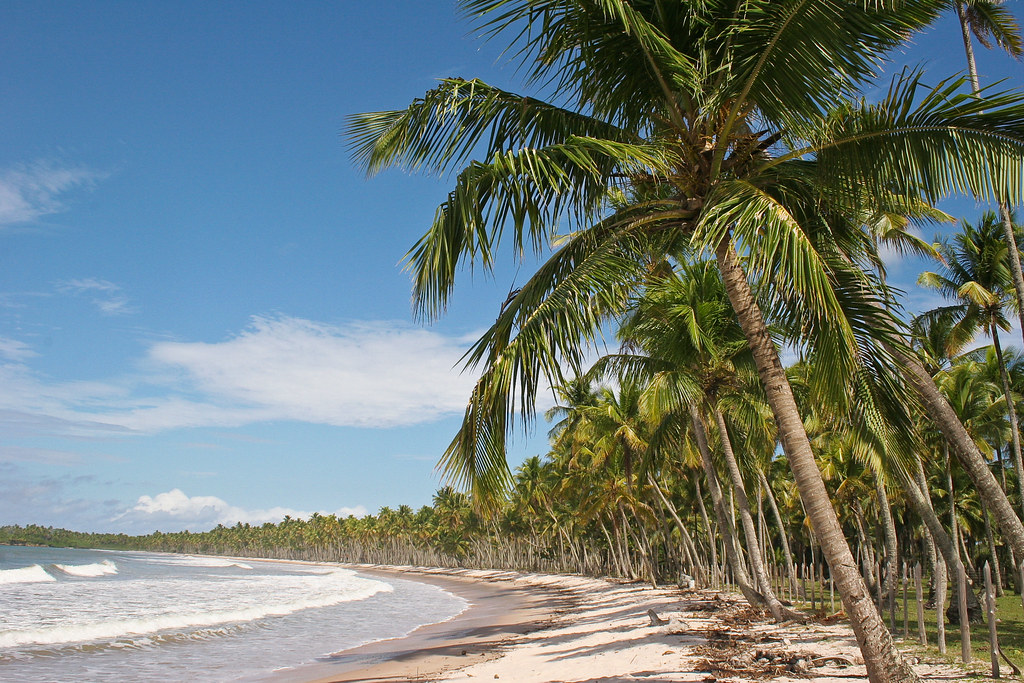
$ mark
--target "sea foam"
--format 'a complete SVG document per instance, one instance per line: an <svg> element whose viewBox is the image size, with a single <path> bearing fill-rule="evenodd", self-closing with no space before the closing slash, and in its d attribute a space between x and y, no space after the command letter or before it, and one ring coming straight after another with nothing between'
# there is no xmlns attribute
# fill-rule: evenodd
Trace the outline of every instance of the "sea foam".
<svg viewBox="0 0 1024 683"><path fill-rule="evenodd" d="M27 567L12 569L0 570L0 584L10 584L52 582L57 580L40 565L37 564Z"/></svg>
<svg viewBox="0 0 1024 683"><path fill-rule="evenodd" d="M237 608L223 607L210 609L209 601L201 611L192 606L180 605L177 612L124 618L108 618L82 623L57 625L38 628L18 628L0 631L0 649L30 645L59 645L89 641L134 640L151 634L173 632L183 635L194 630L225 624L248 622L266 617L286 615L300 610L329 606L351 601L362 600L381 592L392 592L392 586L379 581L360 577L347 570L337 570L329 575L310 576L304 581L298 577L277 577L292 584L289 598L274 600L274 596L275 580L267 580L265 584L270 590L259 592L261 596L259 603ZM44 575L46 571L37 566Z"/></svg>
<svg viewBox="0 0 1024 683"><path fill-rule="evenodd" d="M103 562L83 565L72 565L58 564L52 565L57 569L66 574L72 576L90 578L118 574L117 566L111 560L104 560Z"/></svg>
<svg viewBox="0 0 1024 683"><path fill-rule="evenodd" d="M171 556L149 560L152 564L181 565L200 568L225 568L234 567L246 570L253 570L252 566L245 563L233 560L208 557L180 556Z"/></svg>

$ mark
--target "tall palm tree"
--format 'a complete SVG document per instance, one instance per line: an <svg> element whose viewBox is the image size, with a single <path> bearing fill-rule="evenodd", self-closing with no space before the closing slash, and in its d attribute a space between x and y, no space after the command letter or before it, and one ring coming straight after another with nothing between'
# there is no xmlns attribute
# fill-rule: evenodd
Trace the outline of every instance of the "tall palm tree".
<svg viewBox="0 0 1024 683"><path fill-rule="evenodd" d="M736 358L746 350L745 340L733 314L717 271L711 262L698 262L691 264L682 264L676 274L650 282L628 317L621 325L619 335L626 347L639 349L654 363L644 363L645 357L628 356L608 357L622 364L636 363L663 369L652 388L659 389L665 385L688 388L687 395L670 398L670 404L688 403L714 424L739 513L749 561L760 594L752 599L753 604L764 603L778 621L792 617L775 595L768 576L753 520L748 495L732 445L732 440L723 409L737 382ZM704 458L709 487L714 491L713 466L709 458ZM659 415L665 402L654 399L655 413ZM743 576L742 568L733 566L736 576ZM661 392L653 391L648 394L656 396Z"/></svg>
<svg viewBox="0 0 1024 683"><path fill-rule="evenodd" d="M441 313L463 262L491 267L503 236L518 249L544 249L560 217L578 229L509 303L467 358L485 364L459 432L441 464L479 491L503 486L508 477L503 445L510 418L530 408L543 380L557 385L563 363L578 370L588 342L652 263L681 256L686 247L714 252L731 303L747 338L802 499L853 625L872 680L914 680L867 594L825 489L773 339L766 326L751 279L781 297L806 309L809 333L828 363L836 393L845 393L857 362L856 330L840 306L837 279L845 268L820 250L827 233L813 247L808 232L828 233L824 215L884 202L895 212L911 209L903 197L923 192L929 200L956 190L991 196L993 180L1017 197L1024 139L1024 109L1017 94L993 95L983 101L958 94L959 81L924 89L919 73L898 79L885 99L872 106L853 98L886 52L938 15L942 2L859 3L788 1L704 2L465 0L462 5L494 34L510 31L532 79L549 87L564 108L502 91L477 81L449 79L405 110L357 116L350 122L355 156L370 171L393 165L444 171L466 164L432 226L408 256L419 311L429 316ZM856 321L883 335L894 326L881 309L867 308Z"/></svg>
<svg viewBox="0 0 1024 683"><path fill-rule="evenodd" d="M1015 470L1024 472L1024 461L1021 450L1021 440L1016 410L998 331L1011 329L1005 313L1013 304L1013 288L1008 256L1009 248L1003 238L1001 224L994 212L986 212L976 226L963 221L960 233L954 236L952 243L947 242L938 247L944 264L939 272L923 272L919 279L920 283L959 303L934 315L951 315L954 323L949 330L947 347L950 356L971 340L980 328L992 339L1001 381L1009 423ZM1019 491L1024 502L1024 480L1018 477Z"/></svg>
<svg viewBox="0 0 1024 683"><path fill-rule="evenodd" d="M952 4L956 12L961 29L968 71L973 91L977 94L981 89L974 51L972 36L987 48L999 47L1012 57L1019 60L1024 53L1024 45L1019 28L1011 12L1006 9L1002 0L953 0ZM1000 197L999 208L1005 242L1009 251L1009 263L1022 332L1024 336L1024 275L1022 271L1018 245L1013 224L1012 213L1006 200Z"/></svg>

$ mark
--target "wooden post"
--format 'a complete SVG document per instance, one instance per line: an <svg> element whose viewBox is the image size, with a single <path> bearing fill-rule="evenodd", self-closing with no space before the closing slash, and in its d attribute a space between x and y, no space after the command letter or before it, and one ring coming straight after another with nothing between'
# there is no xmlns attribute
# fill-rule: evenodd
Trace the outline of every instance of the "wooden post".
<svg viewBox="0 0 1024 683"><path fill-rule="evenodd" d="M811 607L813 613L817 608L816 604L817 602L817 569L816 564L812 562L810 566L811 592Z"/></svg>
<svg viewBox="0 0 1024 683"><path fill-rule="evenodd" d="M990 564L986 560L983 570L986 594L986 606L987 610L990 644L990 650L992 673L993 678L1000 678L998 634L997 636L996 619L995 594L991 576Z"/></svg>
<svg viewBox="0 0 1024 683"><path fill-rule="evenodd" d="M1024 558L1022 558L1019 568L1020 581L1021 589L1021 596L1022 606L1024 606Z"/></svg>
<svg viewBox="0 0 1024 683"><path fill-rule="evenodd" d="M919 642L923 645L927 645L927 639L925 623L925 617L923 600L922 569L920 562L917 562L914 569L915 591L916 607L918 624Z"/></svg>
<svg viewBox="0 0 1024 683"><path fill-rule="evenodd" d="M937 619L937 646L940 654L946 654L945 623L945 604L948 591L948 571L946 563L937 552L938 561L933 564L934 570L937 572L942 571L945 575L942 579L937 579L937 583L935 604Z"/></svg>
<svg viewBox="0 0 1024 683"><path fill-rule="evenodd" d="M908 599L908 566L905 560L903 564L902 579L903 605L903 636L904 640L909 639L909 622Z"/></svg>
<svg viewBox="0 0 1024 683"><path fill-rule="evenodd" d="M967 605L967 580L965 567L961 564L958 574L958 601L962 656L962 661L965 665L970 663L972 658L971 651L970 626Z"/></svg>
<svg viewBox="0 0 1024 683"><path fill-rule="evenodd" d="M896 590L899 584L898 563L893 570L893 575L890 580L889 574L890 566L887 559L885 564L886 572L886 582L889 586L885 598L888 604L889 616L889 629L894 639L896 636L896 611L897 607L896 596Z"/></svg>

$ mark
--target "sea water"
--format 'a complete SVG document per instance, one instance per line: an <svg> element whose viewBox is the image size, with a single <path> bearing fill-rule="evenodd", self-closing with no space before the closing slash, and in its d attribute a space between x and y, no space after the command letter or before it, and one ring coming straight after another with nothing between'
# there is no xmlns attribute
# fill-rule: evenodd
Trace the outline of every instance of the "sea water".
<svg viewBox="0 0 1024 683"><path fill-rule="evenodd" d="M466 608L465 601L435 586L390 578L368 577L336 565L295 563L167 554L0 546L0 681L247 681L273 679L277 672L328 659L339 652L367 642L401 636L422 625L447 620Z"/></svg>

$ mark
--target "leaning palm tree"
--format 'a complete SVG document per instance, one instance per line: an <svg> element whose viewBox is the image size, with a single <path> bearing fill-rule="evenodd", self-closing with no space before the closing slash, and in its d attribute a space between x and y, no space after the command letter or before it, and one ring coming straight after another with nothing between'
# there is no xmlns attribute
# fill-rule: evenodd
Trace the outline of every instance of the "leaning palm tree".
<svg viewBox="0 0 1024 683"><path fill-rule="evenodd" d="M749 562L759 593L752 599L748 589L743 592L753 604L764 603L778 621L794 617L775 595L770 582L751 512L750 502L733 445L734 414L750 414L750 403L746 400L744 379L753 374L745 339L733 313L717 270L712 262L682 263L676 273L650 282L644 292L620 327L619 334L626 348L642 351L640 356L622 355L606 357L609 361L625 368L632 366L658 371L649 393L653 398L663 394L666 388L689 387L695 390L666 402L655 398L648 401L658 415L663 405L675 406L682 402L709 419L721 450L738 511ZM714 491L714 472L706 471L710 489ZM775 432L768 428L773 451ZM755 413L754 421L760 423L765 415ZM706 458L706 470L711 468L710 458ZM743 576L735 566L734 575Z"/></svg>
<svg viewBox="0 0 1024 683"><path fill-rule="evenodd" d="M931 313L931 317L951 316L953 323L947 339L948 354L952 355L972 339L980 329L991 338L1002 385L1010 431L1014 466L1018 472L1024 470L1024 459L1021 452L1021 440L1014 401L999 334L1000 330L1007 331L1011 328L1006 313L1013 303L1013 287L1008 246L1003 239L1001 224L994 212L986 212L976 226L963 221L960 231L952 240L939 246L944 266L937 272L923 272L918 283L939 292L956 304ZM1024 480L1018 479L1019 491L1024 502Z"/></svg>
<svg viewBox="0 0 1024 683"><path fill-rule="evenodd" d="M614 369L631 387L644 380L648 385L643 400L650 420L670 423L689 415L718 522L726 543L726 555L738 586L749 602L756 606L766 606L778 621L791 617L773 591L751 514L749 502L726 422L722 400L737 373L733 364L734 357L745 350L746 343L734 317L714 264L708 261L680 265L679 272L651 280L622 323L618 333L625 351L637 352L608 355L599 360L591 373L602 373ZM750 584L740 551L733 542L730 516L725 510L708 440L705 436L706 421L711 423L724 457L729 480L737 503L750 567L757 585ZM648 451L669 450L675 447L651 443Z"/></svg>
<svg viewBox="0 0 1024 683"><path fill-rule="evenodd" d="M653 265L681 257L687 249L714 253L727 293L750 347L801 497L843 599L873 680L914 680L914 673L899 656L863 584L825 489L781 362L757 299L804 309L806 340L821 355L838 402L848 395L858 361L857 324L901 347L895 324L880 306L861 306L853 319L840 305L842 287L854 285L863 301L873 298L849 268L829 255L828 217L883 203L895 214L918 204L902 199L922 193L930 200L957 190L990 197L996 185L1019 197L1024 140L1024 107L1016 94L993 94L984 100L959 93L959 80L926 89L919 74L903 75L882 101L872 105L854 98L887 51L935 18L943 3L750 1L742 3L702 2L467 0L462 4L494 34L509 30L531 78L549 88L562 107L506 92L476 81L449 79L405 110L357 116L350 123L355 156L370 172L394 164L443 172L465 165L447 201L438 209L432 227L408 255L418 310L429 317L442 312L461 264L494 265L498 243L509 238L516 250L545 249L560 219L574 229L564 243L511 300L466 359L484 365L459 433L441 461L451 474L482 492L505 485L504 438L513 417L530 409L543 382L557 384L564 366L580 370L587 346Z"/></svg>

